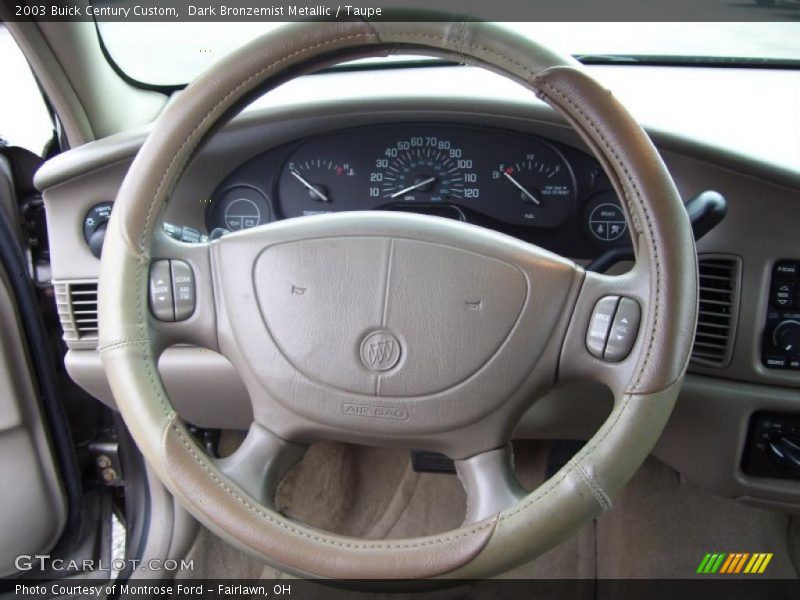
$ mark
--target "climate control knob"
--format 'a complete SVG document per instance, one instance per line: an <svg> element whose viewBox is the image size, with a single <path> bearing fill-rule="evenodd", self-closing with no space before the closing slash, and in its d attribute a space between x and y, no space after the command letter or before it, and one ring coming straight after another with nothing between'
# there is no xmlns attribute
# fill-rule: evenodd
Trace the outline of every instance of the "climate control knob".
<svg viewBox="0 0 800 600"><path fill-rule="evenodd" d="M767 446L767 453L770 459L775 463L781 466L800 472L800 440L795 436L780 435L773 438L769 439Z"/></svg>
<svg viewBox="0 0 800 600"><path fill-rule="evenodd" d="M773 342L776 348L789 355L800 355L800 321L792 320L786 320L779 323L773 331Z"/></svg>

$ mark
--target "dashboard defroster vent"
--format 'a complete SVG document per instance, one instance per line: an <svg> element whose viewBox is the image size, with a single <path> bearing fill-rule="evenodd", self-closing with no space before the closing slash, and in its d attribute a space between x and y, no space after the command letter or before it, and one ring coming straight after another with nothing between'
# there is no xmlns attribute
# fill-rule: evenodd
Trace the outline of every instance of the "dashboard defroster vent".
<svg viewBox="0 0 800 600"><path fill-rule="evenodd" d="M699 302L698 323L691 357L693 362L699 365L718 367L726 367L731 360L738 314L741 271L741 260L737 257L729 255L717 255L705 254L699 256Z"/></svg>
<svg viewBox="0 0 800 600"><path fill-rule="evenodd" d="M95 348L97 343L98 323L97 294L97 281L70 281L68 282L55 282L54 285L57 308L63 332L63 338L69 348L78 349Z"/></svg>

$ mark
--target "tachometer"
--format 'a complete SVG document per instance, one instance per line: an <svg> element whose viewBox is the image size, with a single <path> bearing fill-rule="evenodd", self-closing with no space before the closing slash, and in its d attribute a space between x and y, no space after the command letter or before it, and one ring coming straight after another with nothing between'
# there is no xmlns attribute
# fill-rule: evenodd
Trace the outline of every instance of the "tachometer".
<svg viewBox="0 0 800 600"><path fill-rule="evenodd" d="M450 141L433 136L418 136L400 140L385 148L375 162L375 169L370 173L369 198L382 200L387 203L398 202L459 202L478 197L477 176L473 168L473 162L462 155L462 151Z"/></svg>
<svg viewBox="0 0 800 600"><path fill-rule="evenodd" d="M557 152L545 145L508 162L501 163L491 173L491 186L494 202L503 204L504 212L515 212L520 223L548 228L559 227L573 216L575 204L575 181L569 166Z"/></svg>

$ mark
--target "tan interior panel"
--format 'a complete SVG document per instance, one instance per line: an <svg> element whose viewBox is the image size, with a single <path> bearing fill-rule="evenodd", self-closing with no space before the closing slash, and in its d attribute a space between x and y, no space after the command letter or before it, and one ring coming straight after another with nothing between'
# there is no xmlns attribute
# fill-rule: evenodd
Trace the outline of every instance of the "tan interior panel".
<svg viewBox="0 0 800 600"><path fill-rule="evenodd" d="M0 329L3 333L3 340L0 346L0 481L14 483L4 487L0 513L0 577L15 573L15 557L22 554L39 554L49 551L57 540L66 520L66 504L49 443L27 359L27 353L14 302L4 270L0 269Z"/></svg>

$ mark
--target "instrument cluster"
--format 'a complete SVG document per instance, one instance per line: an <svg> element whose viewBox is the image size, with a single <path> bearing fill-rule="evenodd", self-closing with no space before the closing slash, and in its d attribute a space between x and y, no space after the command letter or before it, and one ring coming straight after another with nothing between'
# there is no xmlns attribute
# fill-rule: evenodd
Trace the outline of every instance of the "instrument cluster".
<svg viewBox="0 0 800 600"><path fill-rule="evenodd" d="M534 136L500 129L448 124L400 124L345 130L313 137L270 151L247 162L228 177L216 191L206 216L208 229L221 228L233 231L259 226L273 220L352 210L402 210L452 218L492 228L577 258L590 258L610 248L630 245L624 215L612 187L596 159L576 149Z"/></svg>

